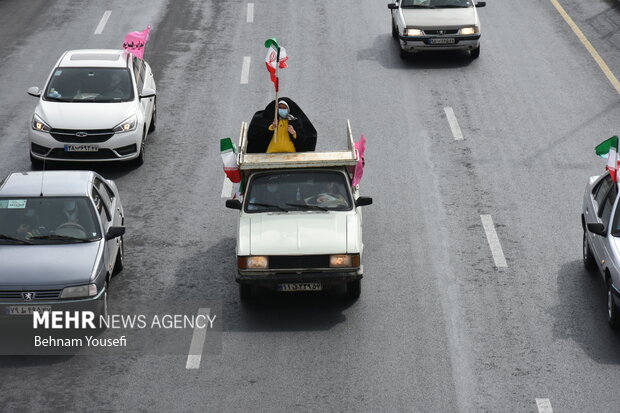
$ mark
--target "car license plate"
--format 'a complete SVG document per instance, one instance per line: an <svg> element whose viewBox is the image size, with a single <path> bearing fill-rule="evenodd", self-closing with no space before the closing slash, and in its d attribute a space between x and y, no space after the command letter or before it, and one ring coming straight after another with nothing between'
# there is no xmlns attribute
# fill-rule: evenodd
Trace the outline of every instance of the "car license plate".
<svg viewBox="0 0 620 413"><path fill-rule="evenodd" d="M429 45L430 44L453 44L455 43L455 39L453 38L432 38L428 40Z"/></svg>
<svg viewBox="0 0 620 413"><path fill-rule="evenodd" d="M32 315L36 311L40 313L47 311L51 311L51 306L47 305L40 306L34 305L23 305L21 306L11 306L5 307L5 315L16 316L22 316Z"/></svg>
<svg viewBox="0 0 620 413"><path fill-rule="evenodd" d="M304 291L322 291L322 283L286 283L284 284L278 284L277 289L279 291L287 292Z"/></svg>
<svg viewBox="0 0 620 413"><path fill-rule="evenodd" d="M96 145L76 144L65 144L63 149L67 152L97 152L100 148Z"/></svg>

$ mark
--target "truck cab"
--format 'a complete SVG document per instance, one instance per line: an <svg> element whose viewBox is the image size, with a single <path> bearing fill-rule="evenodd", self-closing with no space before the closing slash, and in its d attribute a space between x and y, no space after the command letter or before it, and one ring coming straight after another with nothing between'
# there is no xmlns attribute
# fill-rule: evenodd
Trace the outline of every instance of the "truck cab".
<svg viewBox="0 0 620 413"><path fill-rule="evenodd" d="M284 292L307 291L320 291L344 284L347 297L356 299L360 296L363 271L362 259L363 251L361 206L372 204L372 198L360 196L359 189L351 185L357 158L348 124L348 150L328 152L250 154L245 151L247 143L247 127L242 124L238 160L243 177L240 198L226 201L226 207L239 210L236 251L237 261L237 280L242 301L254 297L261 288Z"/></svg>

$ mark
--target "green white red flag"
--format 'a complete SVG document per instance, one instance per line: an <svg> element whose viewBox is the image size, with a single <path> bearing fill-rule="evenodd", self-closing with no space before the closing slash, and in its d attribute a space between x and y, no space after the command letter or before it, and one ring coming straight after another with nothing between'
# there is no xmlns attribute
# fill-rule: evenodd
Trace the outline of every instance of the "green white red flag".
<svg viewBox="0 0 620 413"><path fill-rule="evenodd" d="M288 67L287 60L289 59L285 48L280 46L275 38L266 39L265 46L268 49L265 61L266 66L270 74L271 79L274 84L276 92L278 92L279 86L278 69L283 69Z"/></svg>
<svg viewBox="0 0 620 413"><path fill-rule="evenodd" d="M237 151L236 147L230 138L224 138L220 140L220 146L221 156L223 163L223 168L226 175L231 182L235 183L239 183L241 180L241 174L240 169L237 163L237 157L236 155Z"/></svg>
<svg viewBox="0 0 620 413"><path fill-rule="evenodd" d="M618 152L618 146L619 140L618 136L614 136L604 141L595 147L595 151L597 155L607 159L607 164L605 169L609 171L613 181L617 183L618 181L618 176L617 172L620 159Z"/></svg>

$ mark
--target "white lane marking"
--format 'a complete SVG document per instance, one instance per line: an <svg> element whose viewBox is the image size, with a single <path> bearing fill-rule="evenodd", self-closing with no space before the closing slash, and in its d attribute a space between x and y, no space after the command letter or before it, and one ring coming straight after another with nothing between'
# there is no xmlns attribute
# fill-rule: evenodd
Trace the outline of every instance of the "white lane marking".
<svg viewBox="0 0 620 413"><path fill-rule="evenodd" d="M538 412L541 413L553 413L553 410L549 399L547 398L536 398L535 400L538 408Z"/></svg>
<svg viewBox="0 0 620 413"><path fill-rule="evenodd" d="M196 325L194 329L190 346L188 357L186 363L186 369L199 369L206 335L207 326L205 324L204 328L200 328ZM200 308L198 311L198 316L203 316L206 318L208 318L210 312L210 308Z"/></svg>
<svg viewBox="0 0 620 413"><path fill-rule="evenodd" d="M251 60L250 56L245 56L243 59L243 63L242 67L240 83L242 84L246 84L248 83L249 75L249 71Z"/></svg>
<svg viewBox="0 0 620 413"><path fill-rule="evenodd" d="M487 238L488 243L490 247L495 264L496 268L507 267L507 263L497 234L495 228L491 215L481 215L482 224Z"/></svg>
<svg viewBox="0 0 620 413"><path fill-rule="evenodd" d="M451 129L453 135L455 140L462 140L464 139L456 117L454 111L452 107L445 107L444 110Z"/></svg>
<svg viewBox="0 0 620 413"><path fill-rule="evenodd" d="M224 180L221 193L221 198L230 198L232 194L233 183L226 177L225 176Z"/></svg>
<svg viewBox="0 0 620 413"><path fill-rule="evenodd" d="M248 3L247 8L247 20L246 18L247 23L251 23L253 22L254 8L254 3Z"/></svg>
<svg viewBox="0 0 620 413"><path fill-rule="evenodd" d="M94 34L99 35L97 34L101 34L112 12L111 10L106 10L103 15L98 25L95 30Z"/></svg>

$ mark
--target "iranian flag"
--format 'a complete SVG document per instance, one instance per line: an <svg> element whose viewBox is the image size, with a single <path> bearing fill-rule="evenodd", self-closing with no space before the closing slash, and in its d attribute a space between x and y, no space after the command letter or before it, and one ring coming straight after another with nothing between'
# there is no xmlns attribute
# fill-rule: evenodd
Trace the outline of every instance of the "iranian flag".
<svg viewBox="0 0 620 413"><path fill-rule="evenodd" d="M223 162L223 168L226 175L231 182L235 183L239 183L241 180L241 174L240 169L237 163L236 151L237 153L236 147L230 138L222 138L220 142L221 157Z"/></svg>
<svg viewBox="0 0 620 413"><path fill-rule="evenodd" d="M278 69L283 69L288 67L287 60L288 60L288 56L284 47L280 47L276 39L274 38L269 38L265 43L265 47L268 48L267 54L265 59L265 63L268 70L276 91L277 92L279 88L279 80L277 75Z"/></svg>
<svg viewBox="0 0 620 413"><path fill-rule="evenodd" d="M619 140L618 136L613 136L595 147L595 151L597 155L607 159L607 164L605 169L609 171L613 181L617 183L618 179L617 173L619 160L620 160L618 153L618 144Z"/></svg>

